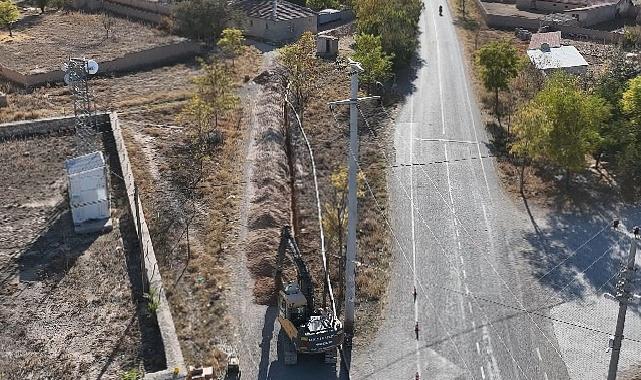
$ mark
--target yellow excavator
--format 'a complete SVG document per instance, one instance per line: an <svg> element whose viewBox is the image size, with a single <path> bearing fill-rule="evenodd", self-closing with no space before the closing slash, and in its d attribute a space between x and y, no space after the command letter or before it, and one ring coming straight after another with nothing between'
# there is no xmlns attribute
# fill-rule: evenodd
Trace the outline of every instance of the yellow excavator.
<svg viewBox="0 0 641 380"><path fill-rule="evenodd" d="M324 354L326 363L335 364L337 360L337 350L344 340L344 332L342 324L331 308L315 308L313 283L309 272L302 258L295 240L291 234L291 229L288 225L282 228L275 277L276 284L278 291L278 320L286 336L283 343L284 365L297 365L298 354ZM283 261L286 254L295 266L297 271L297 280L283 282L282 278L283 268Z"/></svg>

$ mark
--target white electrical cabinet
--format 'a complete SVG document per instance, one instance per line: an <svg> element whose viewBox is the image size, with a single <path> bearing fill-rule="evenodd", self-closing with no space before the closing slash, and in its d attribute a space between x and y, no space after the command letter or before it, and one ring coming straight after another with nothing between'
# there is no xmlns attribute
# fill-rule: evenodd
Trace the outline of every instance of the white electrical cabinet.
<svg viewBox="0 0 641 380"><path fill-rule="evenodd" d="M66 160L65 167L67 172L69 188L70 207L74 225L78 226L88 222L105 220L109 220L110 216L110 203L107 176L107 168L103 154L100 150L77 158Z"/></svg>

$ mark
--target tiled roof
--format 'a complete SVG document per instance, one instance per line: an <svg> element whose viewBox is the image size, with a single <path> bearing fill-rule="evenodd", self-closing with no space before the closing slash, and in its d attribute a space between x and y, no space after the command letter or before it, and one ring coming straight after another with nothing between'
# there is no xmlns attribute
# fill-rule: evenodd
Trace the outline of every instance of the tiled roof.
<svg viewBox="0 0 641 380"><path fill-rule="evenodd" d="M305 7L282 0L276 0L277 4L276 9L276 18L273 17L273 8L274 0L242 0L233 4L249 17L267 19L279 21L283 21L314 16L318 14L309 8Z"/></svg>
<svg viewBox="0 0 641 380"><path fill-rule="evenodd" d="M528 49L539 49L543 43L547 43L550 48L561 47L561 31L556 31L554 32L540 33L536 33L532 35Z"/></svg>

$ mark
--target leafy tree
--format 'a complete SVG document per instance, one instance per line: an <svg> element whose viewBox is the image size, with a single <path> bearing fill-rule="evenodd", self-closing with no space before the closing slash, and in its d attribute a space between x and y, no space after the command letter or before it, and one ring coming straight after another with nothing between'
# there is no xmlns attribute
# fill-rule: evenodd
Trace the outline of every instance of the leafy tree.
<svg viewBox="0 0 641 380"><path fill-rule="evenodd" d="M306 6L317 11L319 10L326 9L330 8L333 9L339 8L341 4L338 0L306 0Z"/></svg>
<svg viewBox="0 0 641 380"><path fill-rule="evenodd" d="M316 83L320 74L318 62L316 55L316 43L314 35L310 32L305 32L297 42L285 46L279 50L278 61L284 69L284 80L289 90L294 96L293 102L302 121L304 118L304 112L310 97L316 89Z"/></svg>
<svg viewBox="0 0 641 380"><path fill-rule="evenodd" d="M356 48L353 57L354 60L360 62L364 70L360 77L362 81L367 87L370 93L371 86L379 82L384 82L390 78L392 74L392 66L393 54L386 54L383 50L381 44L381 37L368 34L361 34L356 36Z"/></svg>
<svg viewBox="0 0 641 380"><path fill-rule="evenodd" d="M49 0L49 5L56 8L58 10L62 9L67 6L70 5L71 1L72 0Z"/></svg>
<svg viewBox="0 0 641 380"><path fill-rule="evenodd" d="M234 58L242 52L243 44L245 39L241 30L233 28L227 28L222 31L220 38L218 42L218 45L226 55L232 57L232 64L234 64Z"/></svg>
<svg viewBox="0 0 641 380"><path fill-rule="evenodd" d="M0 0L0 27L7 27L9 32L10 36L13 37L11 28L12 24L20 18L20 13L16 5L11 2L11 0Z"/></svg>
<svg viewBox="0 0 641 380"><path fill-rule="evenodd" d="M232 7L231 3L226 0L184 0L176 3L173 9L174 23L175 29L180 33L192 38L204 40L212 40L215 36L219 36L223 30L231 22L239 22L239 14Z"/></svg>
<svg viewBox="0 0 641 380"><path fill-rule="evenodd" d="M622 180L622 185L628 195L637 194L640 188L638 183L641 176L641 90L641 76L629 80L626 91L622 94L621 105L622 112L627 119L619 130L621 142L621 153L617 163L617 167Z"/></svg>
<svg viewBox="0 0 641 380"><path fill-rule="evenodd" d="M602 98L580 90L577 85L576 79L565 74L559 73L548 79L542 91L517 114L514 129L516 141L511 148L512 152L523 157L551 162L566 170L566 179L569 185L570 174L579 170L585 166L585 156L594 150L599 142L598 129L610 118L610 108Z"/></svg>
<svg viewBox="0 0 641 380"><path fill-rule="evenodd" d="M362 34L368 34L380 36L383 49L386 53L394 53L394 64L399 65L408 64L418 45L418 23L423 7L423 2L419 0L355 0L353 4L357 17L357 33Z"/></svg>
<svg viewBox="0 0 641 380"><path fill-rule="evenodd" d="M345 238L348 219L347 199L348 195L348 169L343 166L333 171L330 176L330 180L332 187L332 191L330 195L330 202L325 203L322 223L327 239L333 250L337 252L339 257L344 261L345 247ZM362 198L365 194L364 187L364 182L365 178L363 173L359 172L357 179L357 196ZM343 279L339 278L339 299L343 294ZM344 265L339 265L339 276L342 276L342 269L344 269Z"/></svg>
<svg viewBox="0 0 641 380"><path fill-rule="evenodd" d="M490 42L481 48L476 52L476 62L479 67L482 80L485 88L489 91L493 91L495 96L495 112L500 125L499 96L499 91L506 90L511 79L518 75L520 62L518 52L508 40Z"/></svg>
<svg viewBox="0 0 641 380"><path fill-rule="evenodd" d="M44 13L46 6L50 5L49 4L49 0L36 0L36 3L38 7L41 11L41 13Z"/></svg>
<svg viewBox="0 0 641 380"><path fill-rule="evenodd" d="M198 77L194 80L198 89L196 97L208 107L214 119L214 128L218 129L219 118L224 116L237 107L239 103L239 99L235 92L235 88L230 70L226 65L216 62L203 65L204 74Z"/></svg>

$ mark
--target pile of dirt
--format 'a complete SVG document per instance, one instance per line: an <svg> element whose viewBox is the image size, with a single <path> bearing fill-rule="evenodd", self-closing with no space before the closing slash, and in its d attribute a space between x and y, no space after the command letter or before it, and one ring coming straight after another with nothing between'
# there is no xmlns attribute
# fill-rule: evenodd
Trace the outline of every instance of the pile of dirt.
<svg viewBox="0 0 641 380"><path fill-rule="evenodd" d="M274 81L274 77L261 75L261 84L258 89L260 93L251 120L257 136L254 146L250 148L250 160L255 163L251 177L253 192L249 213L247 247L246 255L250 272L255 281L254 294L257 304L270 304L274 302L275 289L274 274L281 227L290 223L291 203L289 183L289 175L282 122L282 109L279 103L281 97L270 88Z"/></svg>

